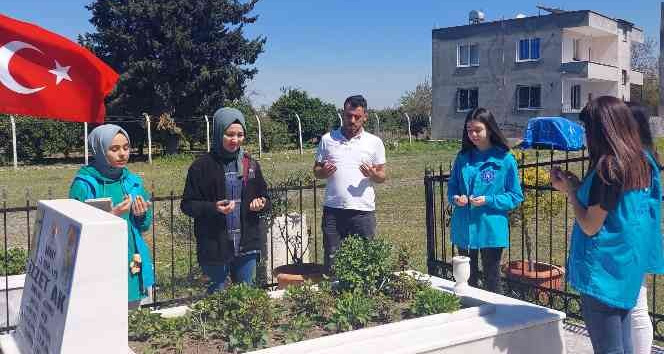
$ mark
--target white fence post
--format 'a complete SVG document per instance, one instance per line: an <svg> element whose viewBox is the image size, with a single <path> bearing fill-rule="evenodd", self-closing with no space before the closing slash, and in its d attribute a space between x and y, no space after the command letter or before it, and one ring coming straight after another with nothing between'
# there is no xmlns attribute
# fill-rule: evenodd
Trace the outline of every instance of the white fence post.
<svg viewBox="0 0 664 354"><path fill-rule="evenodd" d="M148 156L149 164L152 164L152 142L151 135L150 116L146 113L144 113L144 118L145 116L147 130L148 146Z"/></svg>
<svg viewBox="0 0 664 354"><path fill-rule="evenodd" d="M377 113L374 113L374 114L376 118L377 124L377 128L376 130L377 134L380 134L380 119Z"/></svg>
<svg viewBox="0 0 664 354"><path fill-rule="evenodd" d="M303 155L302 135L301 122L301 121L299 116L296 112L295 115L298 121L298 127L299 141L300 155Z"/></svg>
<svg viewBox="0 0 664 354"><path fill-rule="evenodd" d="M258 140L259 154L259 158L263 157L262 156L262 137L261 122L259 117L257 113L255 116L257 120L258 124Z"/></svg>
<svg viewBox="0 0 664 354"><path fill-rule="evenodd" d="M86 122L84 122L84 153L85 159L84 157L85 165L87 165L89 164L88 150L88 123Z"/></svg>
<svg viewBox="0 0 664 354"><path fill-rule="evenodd" d="M430 139L432 135L432 118L430 114L429 116L429 135Z"/></svg>
<svg viewBox="0 0 664 354"><path fill-rule="evenodd" d="M337 112L337 114L339 119L340 125L340 129L343 125L343 122L341 114Z"/></svg>
<svg viewBox="0 0 664 354"><path fill-rule="evenodd" d="M206 124L206 134L207 150L208 154L210 151L210 131L209 120L207 115L204 115L205 120Z"/></svg>
<svg viewBox="0 0 664 354"><path fill-rule="evenodd" d="M411 121L409 116L406 112L405 114L406 118L407 118L408 128L409 144L412 145L411 125Z"/></svg>
<svg viewBox="0 0 664 354"><path fill-rule="evenodd" d="M16 130L15 119L13 115L10 115L10 119L12 134L12 138L13 158L13 165L15 170L18 168L17 163L17 143Z"/></svg>

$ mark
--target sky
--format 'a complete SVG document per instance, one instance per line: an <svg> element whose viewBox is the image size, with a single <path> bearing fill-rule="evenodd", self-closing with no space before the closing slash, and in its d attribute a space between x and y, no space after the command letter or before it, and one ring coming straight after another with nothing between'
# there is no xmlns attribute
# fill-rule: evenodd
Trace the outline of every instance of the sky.
<svg viewBox="0 0 664 354"><path fill-rule="evenodd" d="M251 38L264 35L267 39L264 53L260 55L254 66L260 71L248 85L246 94L256 106L269 105L280 96L282 86L304 89L312 96L341 107L345 97L359 93L364 95L372 108L396 107L403 94L431 76L431 32L433 28L467 25L469 10L482 10L488 21L515 17L518 13L538 15L537 3L568 10L592 10L611 17L624 18L644 30L646 36L659 41L660 2L652 0L616 1L596 0L514 1L478 0L457 1L445 0L259 0L252 14L258 16L256 23L247 26L246 35ZM78 34L95 31L88 21L91 15L84 7L92 0L0 0L0 13L35 24L75 40Z"/></svg>

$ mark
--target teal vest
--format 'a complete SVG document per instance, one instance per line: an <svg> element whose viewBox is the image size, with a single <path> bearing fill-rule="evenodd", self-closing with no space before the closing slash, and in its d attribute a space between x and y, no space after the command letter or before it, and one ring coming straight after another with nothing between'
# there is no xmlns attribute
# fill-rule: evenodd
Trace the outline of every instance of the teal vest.
<svg viewBox="0 0 664 354"><path fill-rule="evenodd" d="M567 267L567 279L571 286L581 293L595 298L611 306L628 310L635 306L642 281L645 274L654 270L662 265L662 240L660 228L661 212L660 208L661 198L660 178L658 169L649 156L652 171L650 188L625 192L620 196L615 209L609 212L602 227L596 235L590 236L586 235L576 221L573 228ZM586 176L576 194L579 201L584 208L588 207L591 185L596 172L594 169Z"/></svg>

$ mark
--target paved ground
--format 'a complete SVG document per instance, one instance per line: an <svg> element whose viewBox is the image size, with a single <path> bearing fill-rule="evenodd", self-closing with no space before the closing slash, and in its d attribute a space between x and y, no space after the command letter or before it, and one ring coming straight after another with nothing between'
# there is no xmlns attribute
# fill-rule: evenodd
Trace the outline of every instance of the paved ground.
<svg viewBox="0 0 664 354"><path fill-rule="evenodd" d="M592 354L593 352L589 337L585 327L569 323L564 323L565 335L565 339L567 354ZM664 354L664 349L657 347L653 347L652 353L660 354Z"/></svg>

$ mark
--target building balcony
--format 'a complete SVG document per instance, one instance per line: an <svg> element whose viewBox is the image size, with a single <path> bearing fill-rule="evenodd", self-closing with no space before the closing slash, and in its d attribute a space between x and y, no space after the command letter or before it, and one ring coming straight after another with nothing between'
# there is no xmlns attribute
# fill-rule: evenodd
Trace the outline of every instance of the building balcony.
<svg viewBox="0 0 664 354"><path fill-rule="evenodd" d="M582 108L574 108L570 105L572 104L563 104L561 110L562 113L567 114L578 114L581 112Z"/></svg>
<svg viewBox="0 0 664 354"><path fill-rule="evenodd" d="M593 81L598 81L619 82L621 79L621 72L619 68L612 65L589 61L574 61L562 63L560 69L562 74L571 77Z"/></svg>

